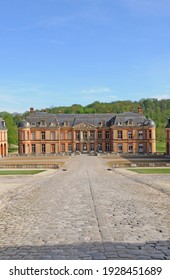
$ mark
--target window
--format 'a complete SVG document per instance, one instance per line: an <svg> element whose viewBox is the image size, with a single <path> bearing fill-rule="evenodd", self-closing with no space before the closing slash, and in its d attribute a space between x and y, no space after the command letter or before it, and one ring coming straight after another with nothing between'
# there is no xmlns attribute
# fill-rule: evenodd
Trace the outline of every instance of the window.
<svg viewBox="0 0 170 280"><path fill-rule="evenodd" d="M55 140L55 132L51 132L51 140Z"/></svg>
<svg viewBox="0 0 170 280"><path fill-rule="evenodd" d="M132 139L133 135L132 131L128 131L128 139Z"/></svg>
<svg viewBox="0 0 170 280"><path fill-rule="evenodd" d="M138 137L139 139L143 139L143 131L139 131L138 133Z"/></svg>
<svg viewBox="0 0 170 280"><path fill-rule="evenodd" d="M25 145L22 145L22 153L25 154Z"/></svg>
<svg viewBox="0 0 170 280"><path fill-rule="evenodd" d="M122 131L118 131L118 139L122 139Z"/></svg>
<svg viewBox="0 0 170 280"><path fill-rule="evenodd" d="M42 144L41 148L42 154L45 154L46 152L46 145L44 144Z"/></svg>
<svg viewBox="0 0 170 280"><path fill-rule="evenodd" d="M133 125L133 120L131 119L128 120L128 125Z"/></svg>
<svg viewBox="0 0 170 280"><path fill-rule="evenodd" d="M35 132L32 132L31 135L31 140L35 140Z"/></svg>
<svg viewBox="0 0 170 280"><path fill-rule="evenodd" d="M76 144L76 151L79 151L80 150L80 146L77 142Z"/></svg>
<svg viewBox="0 0 170 280"><path fill-rule="evenodd" d="M102 131L98 131L98 139L102 139Z"/></svg>
<svg viewBox="0 0 170 280"><path fill-rule="evenodd" d="M46 126L46 121L45 120L41 120L40 125L41 126Z"/></svg>
<svg viewBox="0 0 170 280"><path fill-rule="evenodd" d="M80 140L80 131L76 131L76 140Z"/></svg>
<svg viewBox="0 0 170 280"><path fill-rule="evenodd" d="M36 145L34 144L32 144L32 154L35 154L36 152Z"/></svg>
<svg viewBox="0 0 170 280"><path fill-rule="evenodd" d="M2 126L5 127L5 121L2 121Z"/></svg>
<svg viewBox="0 0 170 280"><path fill-rule="evenodd" d="M65 144L61 144L61 152L65 152Z"/></svg>
<svg viewBox="0 0 170 280"><path fill-rule="evenodd" d="M106 143L105 148L106 151L110 151L110 143Z"/></svg>
<svg viewBox="0 0 170 280"><path fill-rule="evenodd" d="M66 126L64 127L69 126L69 122L68 121L64 121L63 127L64 126Z"/></svg>
<svg viewBox="0 0 170 280"><path fill-rule="evenodd" d="M139 153L143 153L143 144L139 144Z"/></svg>
<svg viewBox="0 0 170 280"><path fill-rule="evenodd" d="M110 132L109 131L105 131L105 139L110 139Z"/></svg>
<svg viewBox="0 0 170 280"><path fill-rule="evenodd" d="M21 140L25 140L25 133L23 132L21 132Z"/></svg>
<svg viewBox="0 0 170 280"><path fill-rule="evenodd" d="M94 151L94 144L92 142L90 145L90 150L93 151Z"/></svg>
<svg viewBox="0 0 170 280"><path fill-rule="evenodd" d="M65 138L65 134L63 130L61 133L61 139L64 140Z"/></svg>
<svg viewBox="0 0 170 280"><path fill-rule="evenodd" d="M95 136L94 131L90 131L90 140L94 140Z"/></svg>
<svg viewBox="0 0 170 280"><path fill-rule="evenodd" d="M68 151L71 152L72 152L72 145L70 144L68 144Z"/></svg>
<svg viewBox="0 0 170 280"><path fill-rule="evenodd" d="M54 121L53 123L52 121L49 125L51 126L49 127L54 127L55 125Z"/></svg>
<svg viewBox="0 0 170 280"><path fill-rule="evenodd" d="M86 140L87 140L87 131L83 131L83 139Z"/></svg>
<svg viewBox="0 0 170 280"><path fill-rule="evenodd" d="M71 140L72 138L72 132L70 130L68 133L68 139Z"/></svg>
<svg viewBox="0 0 170 280"><path fill-rule="evenodd" d="M149 153L152 153L152 145L153 144L149 143Z"/></svg>
<svg viewBox="0 0 170 280"><path fill-rule="evenodd" d="M128 153L132 153L133 151L133 146L134 145L130 144L128 146Z"/></svg>
<svg viewBox="0 0 170 280"><path fill-rule="evenodd" d="M152 139L152 132L153 131L149 130L149 139Z"/></svg>
<svg viewBox="0 0 170 280"><path fill-rule="evenodd" d="M86 152L87 152L87 144L83 144L83 151Z"/></svg>
<svg viewBox="0 0 170 280"><path fill-rule="evenodd" d="M102 152L102 144L100 142L98 145L98 152Z"/></svg>
<svg viewBox="0 0 170 280"><path fill-rule="evenodd" d="M105 126L106 124L107 123L103 120L104 121L99 122L99 126L102 127L100 126Z"/></svg>
<svg viewBox="0 0 170 280"><path fill-rule="evenodd" d="M41 139L44 140L45 140L45 131L41 132Z"/></svg>
<svg viewBox="0 0 170 280"><path fill-rule="evenodd" d="M122 153L122 144L118 144L118 153Z"/></svg>
<svg viewBox="0 0 170 280"><path fill-rule="evenodd" d="M55 144L51 144L51 153L55 153Z"/></svg>

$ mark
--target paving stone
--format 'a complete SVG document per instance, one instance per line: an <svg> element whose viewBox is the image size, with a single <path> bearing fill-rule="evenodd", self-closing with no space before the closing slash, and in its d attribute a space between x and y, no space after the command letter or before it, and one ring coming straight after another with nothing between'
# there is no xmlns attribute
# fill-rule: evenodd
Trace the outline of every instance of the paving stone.
<svg viewBox="0 0 170 280"><path fill-rule="evenodd" d="M80 155L70 159L66 166L68 172L63 172L57 171L37 176L20 178L6 179L5 183L14 184L15 188L1 195L0 227L0 259L169 259L170 255L170 220L169 218L170 202L169 194L167 182L164 193L160 190L164 188L164 176L157 178L157 183L156 188L154 183L153 176L147 175L149 186L145 175L136 176L123 170L117 169L109 173L105 168L105 160L101 157L91 157Z"/></svg>

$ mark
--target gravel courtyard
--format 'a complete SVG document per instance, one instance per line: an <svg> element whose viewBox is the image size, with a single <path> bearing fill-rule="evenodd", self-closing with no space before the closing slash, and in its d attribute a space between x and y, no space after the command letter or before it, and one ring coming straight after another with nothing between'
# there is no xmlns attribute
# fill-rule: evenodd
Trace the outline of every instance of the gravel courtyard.
<svg viewBox="0 0 170 280"><path fill-rule="evenodd" d="M104 158L83 155L68 158L65 166L66 170L51 170L32 176L0 176L0 259L170 259L170 175L141 175L122 169L107 170Z"/></svg>

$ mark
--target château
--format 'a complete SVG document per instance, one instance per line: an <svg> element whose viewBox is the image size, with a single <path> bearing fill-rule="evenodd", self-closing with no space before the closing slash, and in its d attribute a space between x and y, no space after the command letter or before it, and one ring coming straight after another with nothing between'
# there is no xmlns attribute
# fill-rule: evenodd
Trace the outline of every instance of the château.
<svg viewBox="0 0 170 280"><path fill-rule="evenodd" d="M18 136L19 154L26 155L34 154L35 155L50 154L93 153L109 153L132 154L154 154L156 151L155 123L151 119L147 119L143 114L141 106L139 107L137 113L133 112L126 112L118 114L111 113L105 114L51 114L47 112L38 112L31 108L28 117L19 123L18 130Z"/></svg>

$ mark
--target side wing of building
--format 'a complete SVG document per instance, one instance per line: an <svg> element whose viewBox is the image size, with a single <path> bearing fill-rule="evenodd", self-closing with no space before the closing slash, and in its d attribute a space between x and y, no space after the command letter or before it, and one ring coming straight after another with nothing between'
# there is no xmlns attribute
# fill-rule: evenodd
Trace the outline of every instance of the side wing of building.
<svg viewBox="0 0 170 280"><path fill-rule="evenodd" d="M5 122L1 117L0 119L0 157L4 157L8 155L8 138L7 131L8 131L6 127Z"/></svg>

